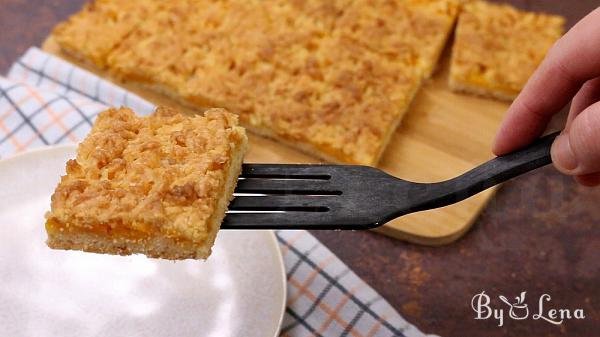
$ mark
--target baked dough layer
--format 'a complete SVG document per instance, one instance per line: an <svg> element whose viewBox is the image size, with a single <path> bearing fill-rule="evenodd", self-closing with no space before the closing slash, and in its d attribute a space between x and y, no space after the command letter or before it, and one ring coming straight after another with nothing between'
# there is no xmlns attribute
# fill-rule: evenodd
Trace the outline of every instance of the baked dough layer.
<svg viewBox="0 0 600 337"><path fill-rule="evenodd" d="M106 27L96 18L100 6L112 6L117 0L104 0L95 7L85 9L54 30L53 36L64 51L97 67L106 69L113 76L123 81L134 82L177 99L181 103L199 108L219 106L239 114L241 123L249 129L276 139L328 160L375 166L391 134L406 112L423 79L432 73L456 18L458 7L458 0L337 0L333 1L245 0L213 1L206 0L162 2L160 6L149 0L142 1L149 10L143 25L132 25L125 19L125 31L110 48L98 48L91 54L86 41L74 32L80 26L86 31L102 32ZM127 9L132 17L141 17L135 7ZM93 40L95 34L89 33L85 37ZM97 55L100 60L90 59L90 55Z"/></svg>
<svg viewBox="0 0 600 337"><path fill-rule="evenodd" d="M204 116L185 117L170 109L159 107L153 115L139 118L128 108L110 109L99 115L90 133L78 147L77 158L67 162L67 174L63 176L52 197L51 210L46 216L49 247L59 249L78 249L97 253L122 254L142 253L150 256L170 259L207 258L235 188L247 142L244 130L237 125L237 116L222 109L209 109Z"/></svg>
<svg viewBox="0 0 600 337"><path fill-rule="evenodd" d="M452 53L449 84L453 90L466 92L510 101L516 97L548 51L563 33L564 18L559 16L523 11L507 5L494 4L481 1L474 1L465 4L459 16Z"/></svg>

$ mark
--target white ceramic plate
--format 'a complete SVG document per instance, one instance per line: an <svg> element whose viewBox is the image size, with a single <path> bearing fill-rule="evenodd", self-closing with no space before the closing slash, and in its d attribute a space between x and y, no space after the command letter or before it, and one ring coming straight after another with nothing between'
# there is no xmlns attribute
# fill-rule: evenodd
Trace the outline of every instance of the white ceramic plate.
<svg viewBox="0 0 600 337"><path fill-rule="evenodd" d="M268 231L220 231L211 256L207 261L184 261L172 262L137 256L122 257L70 251L58 251L47 248L43 215L49 208L50 196L64 170L66 159L74 157L75 147L71 145L36 150L0 161L0 326L5 336L208 336L212 337L241 336L277 336L285 308L285 274L281 254L273 233Z"/></svg>

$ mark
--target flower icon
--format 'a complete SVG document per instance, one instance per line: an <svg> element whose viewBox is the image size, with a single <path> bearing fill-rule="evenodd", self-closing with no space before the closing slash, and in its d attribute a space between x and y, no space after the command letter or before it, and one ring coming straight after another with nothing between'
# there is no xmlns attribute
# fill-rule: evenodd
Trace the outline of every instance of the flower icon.
<svg viewBox="0 0 600 337"><path fill-rule="evenodd" d="M515 297L516 302L511 304L508 299L504 296L500 294L499 298L510 307L509 315L511 319L518 320L522 320L526 319L529 315L528 305L524 303L525 301L526 292L521 292L520 296Z"/></svg>

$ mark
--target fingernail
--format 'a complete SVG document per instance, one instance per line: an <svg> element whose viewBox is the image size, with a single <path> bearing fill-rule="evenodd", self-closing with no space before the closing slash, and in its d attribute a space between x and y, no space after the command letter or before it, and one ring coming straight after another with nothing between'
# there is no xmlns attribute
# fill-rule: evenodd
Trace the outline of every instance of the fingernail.
<svg viewBox="0 0 600 337"><path fill-rule="evenodd" d="M552 147L552 158L554 163L556 167L565 171L571 171L575 170L578 166L578 162L576 157L572 150L568 134L561 134L555 141Z"/></svg>

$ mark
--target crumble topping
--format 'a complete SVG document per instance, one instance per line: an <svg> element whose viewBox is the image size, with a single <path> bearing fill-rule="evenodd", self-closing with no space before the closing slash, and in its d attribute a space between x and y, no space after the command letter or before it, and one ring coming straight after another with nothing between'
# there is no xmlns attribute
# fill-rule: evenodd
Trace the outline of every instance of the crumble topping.
<svg viewBox="0 0 600 337"><path fill-rule="evenodd" d="M508 5L493 4L480 1L473 1L465 5L459 17L453 51L451 67L451 78L454 82L469 84L476 87L481 87L483 91L498 91L503 95L513 97L518 94L551 47L563 32L564 18L559 16L523 11Z"/></svg>
<svg viewBox="0 0 600 337"><path fill-rule="evenodd" d="M160 233L168 237L203 242L213 229L209 225L216 209L216 203L221 198L234 151L239 151L246 138L243 129L237 126L237 116L220 109L209 109L204 116L187 117L160 106L152 116L138 118L130 109L124 108L106 110L99 115L89 135L78 147L77 159L67 161L67 170L52 197L51 210L46 216L49 221L69 226L76 226L92 229L96 228L129 229L139 232L153 234Z"/></svg>
<svg viewBox="0 0 600 337"><path fill-rule="evenodd" d="M331 158L346 162L374 165L391 132L406 111L423 77L431 74L457 15L459 0L337 0L333 1L245 0L213 1L205 0L167 2L152 8L143 25L135 25L108 47L98 48L97 53L113 75L124 80L140 82L197 107L221 106L239 114L243 125L294 144L307 144ZM92 18L105 14L84 10L53 33L63 48L66 40L77 40L79 36L64 27L101 30L102 25ZM133 4L129 15L140 18L139 9ZM84 43L80 43L81 56L88 58Z"/></svg>

